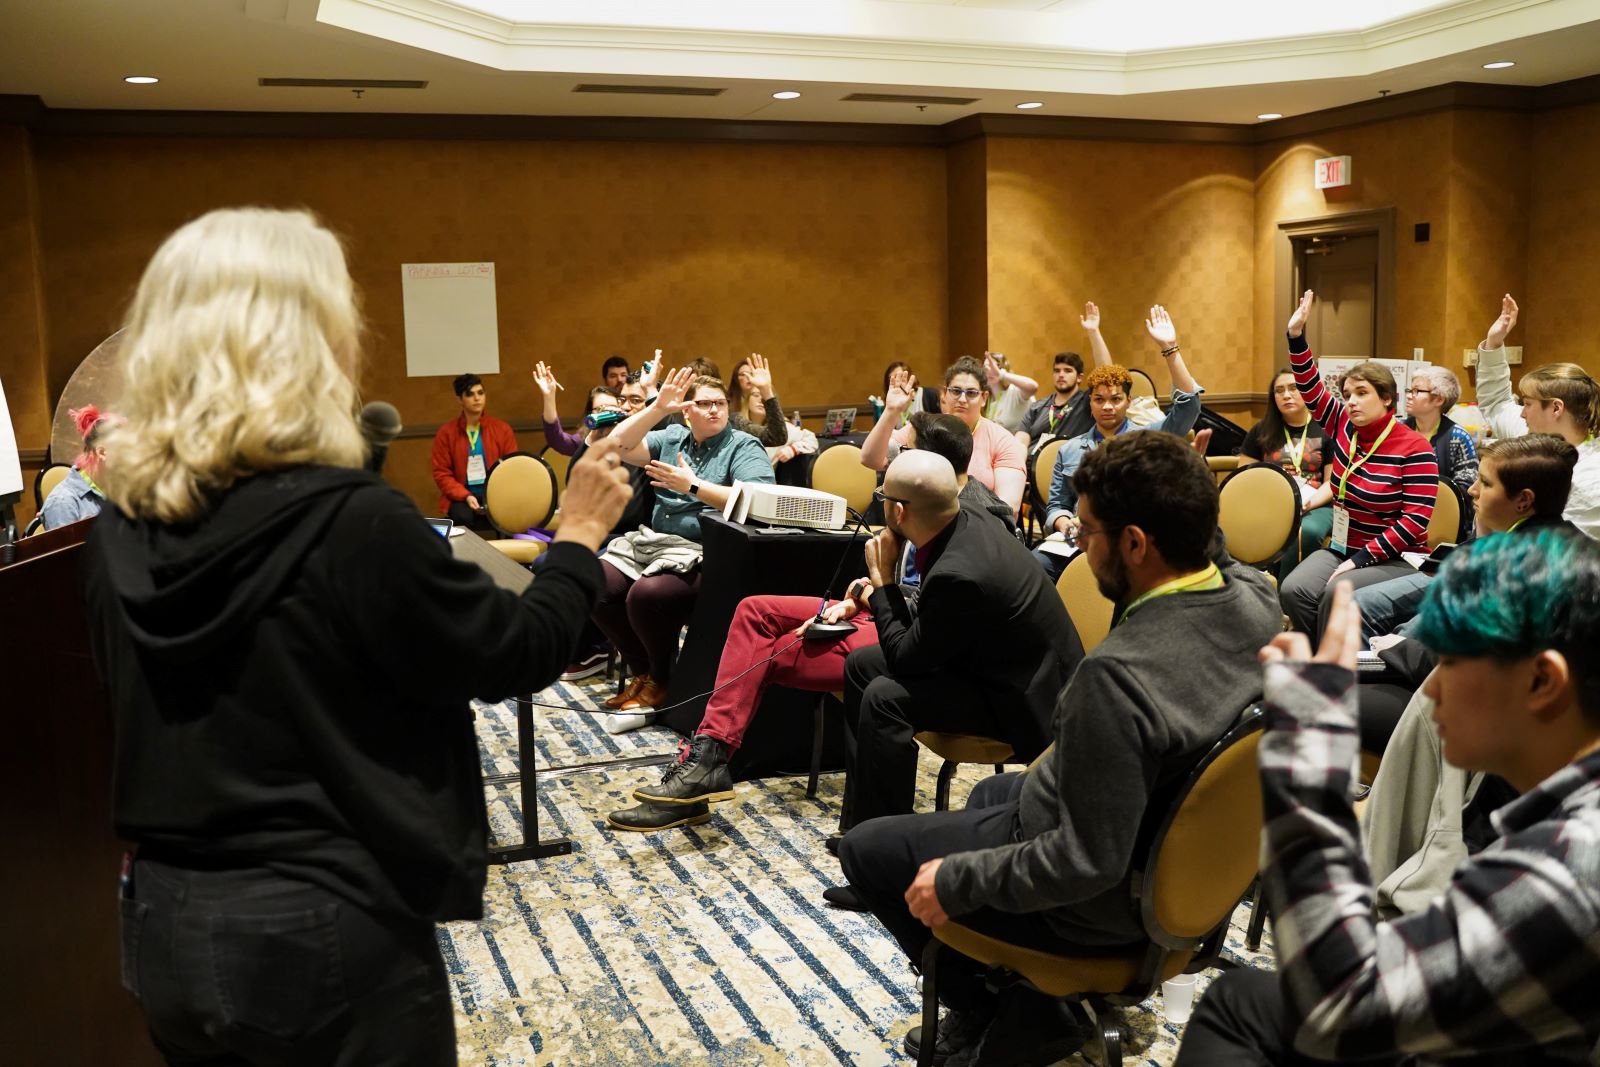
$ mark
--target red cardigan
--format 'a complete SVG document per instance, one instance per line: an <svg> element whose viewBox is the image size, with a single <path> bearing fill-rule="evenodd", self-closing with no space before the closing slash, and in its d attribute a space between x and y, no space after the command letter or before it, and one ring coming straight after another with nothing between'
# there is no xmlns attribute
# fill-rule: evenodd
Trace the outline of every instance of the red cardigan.
<svg viewBox="0 0 1600 1067"><path fill-rule="evenodd" d="M464 414L440 426L433 443L432 454L433 477L441 492L440 515L446 513L452 502L465 500L471 494L465 483L469 447ZM485 413L481 417L480 430L486 469L491 469L506 454L517 451L517 444L513 430L509 424Z"/></svg>

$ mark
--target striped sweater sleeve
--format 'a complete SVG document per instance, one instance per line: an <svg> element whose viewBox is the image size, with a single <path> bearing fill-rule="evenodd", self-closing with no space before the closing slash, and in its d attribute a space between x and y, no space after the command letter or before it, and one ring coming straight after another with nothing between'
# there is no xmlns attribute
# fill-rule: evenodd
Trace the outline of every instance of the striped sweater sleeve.
<svg viewBox="0 0 1600 1067"><path fill-rule="evenodd" d="M1348 421L1342 399L1326 388L1317 369L1314 355L1302 334L1288 339L1290 361L1296 384L1308 409L1330 438L1338 438L1344 435Z"/></svg>

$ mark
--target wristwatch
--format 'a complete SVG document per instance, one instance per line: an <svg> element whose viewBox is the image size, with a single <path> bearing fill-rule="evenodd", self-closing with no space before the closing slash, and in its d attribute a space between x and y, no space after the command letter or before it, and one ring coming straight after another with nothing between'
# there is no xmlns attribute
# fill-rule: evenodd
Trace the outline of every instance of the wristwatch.
<svg viewBox="0 0 1600 1067"><path fill-rule="evenodd" d="M693 481L692 480L688 490L689 495L697 497L700 489L700 483Z"/></svg>

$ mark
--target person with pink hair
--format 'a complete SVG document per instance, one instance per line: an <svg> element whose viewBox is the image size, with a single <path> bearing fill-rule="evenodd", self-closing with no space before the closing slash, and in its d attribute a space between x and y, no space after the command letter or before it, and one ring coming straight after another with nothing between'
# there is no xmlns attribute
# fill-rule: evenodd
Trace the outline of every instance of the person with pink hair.
<svg viewBox="0 0 1600 1067"><path fill-rule="evenodd" d="M42 526L48 530L97 516L105 505L105 496L97 481L106 456L106 448L102 440L105 430L116 424L118 417L100 411L94 404L69 412L84 443L83 452L74 460L72 471L48 495L41 509Z"/></svg>

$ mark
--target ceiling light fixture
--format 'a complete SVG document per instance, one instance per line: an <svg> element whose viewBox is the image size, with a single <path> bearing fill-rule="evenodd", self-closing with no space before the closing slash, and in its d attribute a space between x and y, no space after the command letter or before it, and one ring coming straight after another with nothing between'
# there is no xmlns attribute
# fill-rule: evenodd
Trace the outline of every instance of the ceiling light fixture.
<svg viewBox="0 0 1600 1067"><path fill-rule="evenodd" d="M1483 64L1483 69L1490 70L1498 70L1510 68L1516 65L1514 61L1504 60L1499 61L1495 61Z"/></svg>
<svg viewBox="0 0 1600 1067"><path fill-rule="evenodd" d="M123 78L127 84L145 85L158 83L159 79L153 76L141 75L130 75Z"/></svg>
<svg viewBox="0 0 1600 1067"><path fill-rule="evenodd" d="M1015 105L1016 109L1025 110L1029 110L1041 108L1044 106L1043 102L1033 101L1019 103Z"/></svg>
<svg viewBox="0 0 1600 1067"><path fill-rule="evenodd" d="M779 100L792 100L800 97L801 93L797 91L786 90L773 93L771 98Z"/></svg>
<svg viewBox="0 0 1600 1067"><path fill-rule="evenodd" d="M1266 121L1280 119L1284 116L1280 113L1267 112L1259 114L1255 117L1259 120Z"/></svg>

